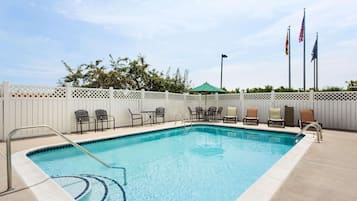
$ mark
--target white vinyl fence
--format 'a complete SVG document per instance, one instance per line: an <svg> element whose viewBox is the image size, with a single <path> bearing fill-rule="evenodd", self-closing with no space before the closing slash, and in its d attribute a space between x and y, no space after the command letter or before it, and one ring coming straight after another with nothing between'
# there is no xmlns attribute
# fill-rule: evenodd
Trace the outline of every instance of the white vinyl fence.
<svg viewBox="0 0 357 201"><path fill-rule="evenodd" d="M212 106L221 106L224 108L223 113L225 115L227 106L234 106L238 108L239 120L243 118L248 107L257 107L259 117L261 122L266 122L268 118L268 111L270 107L280 107L283 113L285 105L294 107L294 115L296 125L299 118L299 109L314 109L316 119L323 123L324 128L351 130L357 131L357 92L321 92L273 93L249 93L227 94L194 95L163 92L137 91L106 89L80 88L66 87L45 87L13 85L3 81L0 92L0 141L4 140L8 133L12 130L19 127L33 125L46 124L55 128L64 133L68 133L76 131L76 125L74 111L81 109L87 110L92 117L96 109L104 109L108 111L108 114L114 116L116 120L116 126L119 127L131 125L131 120L127 109L129 108L134 112L139 112L145 110L153 110L157 107L164 107L166 111L166 121L180 120L183 116L188 117L187 105L194 109L197 106L205 107ZM48 135L48 132L44 130L34 130L32 131L25 131L15 136L19 137Z"/></svg>

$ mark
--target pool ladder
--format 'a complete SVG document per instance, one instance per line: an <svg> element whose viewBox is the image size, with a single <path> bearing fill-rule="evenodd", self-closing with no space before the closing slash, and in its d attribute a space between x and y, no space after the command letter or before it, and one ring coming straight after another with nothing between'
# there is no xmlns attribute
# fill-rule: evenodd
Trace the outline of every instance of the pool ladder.
<svg viewBox="0 0 357 201"><path fill-rule="evenodd" d="M75 142L71 140L65 136L57 130L47 125L37 125L35 126L29 126L17 128L12 130L8 135L6 141L6 153L7 173L7 188L4 192L12 190L12 175L11 154L11 138L15 135L17 131L38 128L47 128L52 131L58 136L62 138L83 153L92 158L103 165L108 168L114 169L118 169L123 171L124 185L127 185L127 183L126 168L122 167L119 167L111 166L102 160L97 157L86 149Z"/></svg>
<svg viewBox="0 0 357 201"><path fill-rule="evenodd" d="M322 129L321 125L315 122L313 122L307 125L302 129L300 131L295 137L295 140L301 135L305 132L308 131L306 130L312 127L316 129L316 134L315 132L317 142L320 143L323 139L322 133Z"/></svg>

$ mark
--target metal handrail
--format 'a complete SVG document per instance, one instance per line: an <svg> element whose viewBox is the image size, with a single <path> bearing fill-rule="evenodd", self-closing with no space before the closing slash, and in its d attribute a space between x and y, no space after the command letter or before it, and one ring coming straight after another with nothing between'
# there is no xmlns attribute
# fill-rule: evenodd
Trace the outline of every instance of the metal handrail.
<svg viewBox="0 0 357 201"><path fill-rule="evenodd" d="M295 139L301 135L309 129L309 128L314 127L316 130L317 142L319 143L321 142L323 138L322 133L322 129L321 125L316 122L312 122L307 125L302 129L300 131L295 137Z"/></svg>
<svg viewBox="0 0 357 201"><path fill-rule="evenodd" d="M52 131L58 136L59 136L65 140L83 153L94 159L103 165L108 168L116 169L120 169L123 170L124 184L125 185L127 185L126 168L122 167L119 167L111 166L102 160L97 157L86 149L81 146L75 142L71 140L65 136L57 130L47 125L38 125L34 126L29 126L17 128L12 130L8 135L6 141L6 147L7 153L6 151L7 171L7 188L6 192L12 190L12 175L11 154L11 137L15 135L17 131L21 130L37 128L47 128Z"/></svg>

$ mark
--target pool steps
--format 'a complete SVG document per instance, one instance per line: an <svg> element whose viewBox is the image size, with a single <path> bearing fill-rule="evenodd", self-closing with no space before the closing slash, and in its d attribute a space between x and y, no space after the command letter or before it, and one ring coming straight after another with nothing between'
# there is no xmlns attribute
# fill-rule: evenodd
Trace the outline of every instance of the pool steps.
<svg viewBox="0 0 357 201"><path fill-rule="evenodd" d="M115 180L108 177L98 175L88 174L82 174L78 176L77 175L61 176L53 176L52 179L53 179L72 196L75 200L80 201L104 201L108 200L109 196L117 196L111 200L126 201L126 196L125 191L122 185L121 185ZM110 192L114 190L118 191L120 193Z"/></svg>

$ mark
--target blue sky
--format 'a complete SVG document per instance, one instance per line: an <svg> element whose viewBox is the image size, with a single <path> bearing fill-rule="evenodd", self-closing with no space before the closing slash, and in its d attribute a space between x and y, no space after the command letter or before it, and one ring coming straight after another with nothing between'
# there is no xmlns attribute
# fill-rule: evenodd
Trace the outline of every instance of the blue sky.
<svg viewBox="0 0 357 201"><path fill-rule="evenodd" d="M302 66L303 46L298 40L304 6L306 10L306 88L313 87L313 65L310 60L316 32L319 32L319 87L335 86L344 87L347 80L357 80L356 56L357 38L357 1L351 0L315 0L265 1L251 0L247 1L231 0L182 0L178 1L166 0L134 0L130 1L114 0L97 1L93 0L36 0L4 0L0 8L0 81L7 80L14 84L56 86L58 80L67 74L61 60L75 67L81 64L100 59L108 60L108 56L136 58L139 54L144 56L151 67L164 72L171 66L172 71L177 68L189 70L189 78L192 82L191 86L196 86L206 81L218 86L220 82L220 53L229 55L224 61L223 84L227 89L254 87L262 87L268 84L276 87L288 85L288 57L284 55L287 26L291 25L292 87L302 89L303 81Z"/></svg>

